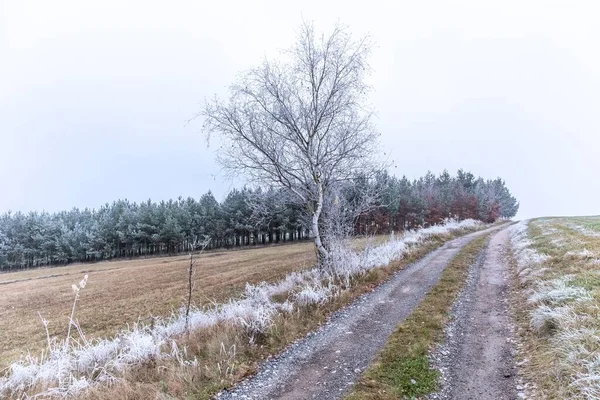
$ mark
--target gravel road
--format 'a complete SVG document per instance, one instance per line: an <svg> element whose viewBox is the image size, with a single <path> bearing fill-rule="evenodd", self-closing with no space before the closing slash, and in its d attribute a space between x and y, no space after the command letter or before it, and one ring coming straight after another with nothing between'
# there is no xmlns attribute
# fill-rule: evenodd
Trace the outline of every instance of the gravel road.
<svg viewBox="0 0 600 400"><path fill-rule="evenodd" d="M520 398L523 394L518 393L514 358L515 352L515 335L509 312L509 303L510 275L504 252L508 241L508 230L504 229L492 236L487 248L480 254L478 262L471 268L466 286L453 307L451 322L446 329L446 342L433 352L432 356L433 364L442 372L442 390L429 398L460 400L472 399L491 400L510 400Z"/></svg>
<svg viewBox="0 0 600 400"><path fill-rule="evenodd" d="M475 238L500 228L494 227L486 230L470 234L451 241L399 272L372 292L362 296L350 305L335 313L329 321L319 329L289 347L286 351L262 364L256 375L240 383L231 391L221 393L217 398L222 399L340 399L353 384L358 376L369 364L385 343L398 324L410 314L433 285L438 282L443 270L464 246Z"/></svg>

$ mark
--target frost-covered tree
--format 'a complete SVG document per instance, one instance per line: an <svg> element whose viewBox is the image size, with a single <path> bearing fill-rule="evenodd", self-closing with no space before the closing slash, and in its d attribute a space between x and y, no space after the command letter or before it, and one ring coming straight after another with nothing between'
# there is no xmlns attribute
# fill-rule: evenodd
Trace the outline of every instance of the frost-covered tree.
<svg viewBox="0 0 600 400"><path fill-rule="evenodd" d="M7 213L0 215L0 269L10 269L140 256L166 254L198 250L206 235L210 237L212 248L276 243L307 238L311 220L286 188L264 188L233 190L220 204L210 191L199 199L189 198L158 202L146 201L138 204L125 199L106 204L96 210L76 209L54 213ZM339 182L329 188L320 229L325 231L324 242L328 240L327 231L347 233L379 233L404 230L437 223L448 216L459 219L474 218L490 222L498 218L510 218L516 215L519 206L502 179L488 180L477 178L471 173L459 170L456 176L428 174L424 177L411 181L404 177L399 179L384 172L377 173L373 178L357 177L350 181ZM373 193L381 193L376 203L367 199ZM363 208L364 203L372 204L368 211Z"/></svg>
<svg viewBox="0 0 600 400"><path fill-rule="evenodd" d="M261 65L246 72L230 88L229 99L209 102L201 114L205 117L204 128L208 135L217 134L224 145L220 148L219 160L226 169L261 185L272 185L284 188L301 204L309 215L316 248L320 259L327 259L328 251L322 237L323 215L331 190L337 183L347 181L361 174L372 174L377 135L371 122L371 115L366 96L370 89L364 79L369 67L367 60L370 50L370 44L367 38L355 40L345 28L336 27L329 36L317 36L311 24L305 23L300 28L296 43L276 60L266 59Z"/></svg>

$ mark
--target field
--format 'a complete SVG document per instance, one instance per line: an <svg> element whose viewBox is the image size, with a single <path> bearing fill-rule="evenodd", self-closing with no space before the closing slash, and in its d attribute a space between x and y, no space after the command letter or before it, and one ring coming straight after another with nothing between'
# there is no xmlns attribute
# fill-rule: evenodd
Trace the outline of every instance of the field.
<svg viewBox="0 0 600 400"><path fill-rule="evenodd" d="M175 256L86 264L75 264L63 267L47 268L0 274L0 371L26 351L36 354L46 345L46 335L38 313L50 322L48 327L51 336L65 337L74 296L71 285L80 281L85 274L89 275L88 285L82 291L76 314L83 330L88 337L104 337L113 335L127 324L135 322L141 317L149 320L151 316L166 316L183 304L187 288L189 256ZM302 270L313 266L315 256L312 241L290 244L229 251L225 250L208 252L197 257L193 304L201 305L213 302L219 303L240 295L247 283L276 282L292 271ZM369 240L361 238L353 242L355 248L364 247ZM385 241L387 236L382 235L374 238L374 243L379 244Z"/></svg>
<svg viewBox="0 0 600 400"><path fill-rule="evenodd" d="M529 390L540 398L557 399L567 398L600 399L600 297L600 217L578 217L574 218L545 218L533 220L527 225L522 224L512 241L515 254L515 272L518 289L515 294L514 302L517 313L523 345L520 356L525 380L529 385Z"/></svg>
<svg viewBox="0 0 600 400"><path fill-rule="evenodd" d="M37 312L49 321L50 335L65 336L74 295L71 286L80 281L85 274L89 275L88 285L82 291L76 314L83 330L90 337L109 336L141 317L166 315L183 304L186 291L189 256L178 256L91 264L76 264L64 267L48 268L0 274L0 372L10 362L29 350L36 354L44 347L46 340L44 329ZM221 302L237 295L244 289L246 282L255 283L262 281L272 282L282 279L288 272L311 267L314 260L314 247L309 241L295 244L229 251L218 251L202 254L197 258L196 285L193 298L194 303L198 305L214 301Z"/></svg>
<svg viewBox="0 0 600 400"><path fill-rule="evenodd" d="M332 313L373 289L403 268L451 239L486 227L476 220L454 221L398 236L355 239L350 246L339 247L332 256L333 263L325 269L312 268L315 256L312 242L225 252L211 252L198 257L197 287L194 302L198 304L216 303L211 307L190 313L189 330L185 317L180 314L165 321L153 321L148 315L169 315L183 303L189 259L183 256L33 270L1 275L3 361L5 366L28 349L37 357L45 347L45 331L37 312L50 321L50 335L64 340L75 286L85 273L89 275L89 282L82 290L76 313L86 337L71 333L72 340L52 344L51 351L40 358L28 358L11 365L0 378L0 396L17 399L32 395L51 396L74 396L91 399L141 399L158 397L207 399L257 370L262 360L276 354L311 331L324 324ZM140 316L146 321L144 325L121 330ZM246 283L258 283L264 281L273 283L246 287ZM89 340L110 336L111 340Z"/></svg>

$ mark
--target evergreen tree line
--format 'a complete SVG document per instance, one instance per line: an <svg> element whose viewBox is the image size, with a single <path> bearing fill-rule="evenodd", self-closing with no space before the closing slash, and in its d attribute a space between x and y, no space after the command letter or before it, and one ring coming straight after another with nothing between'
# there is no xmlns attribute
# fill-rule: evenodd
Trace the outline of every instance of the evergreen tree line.
<svg viewBox="0 0 600 400"><path fill-rule="evenodd" d="M133 257L180 253L196 250L207 236L211 239L209 248L225 248L276 243L309 239L310 233L301 207L276 200L284 195L276 189L244 189L231 191L222 203L218 202L210 191L197 200L192 198L155 202L149 200L141 203L119 200L96 209L75 209L54 213L41 212L19 213L8 212L0 216L0 270L6 270ZM400 179L381 172L373 180L359 179L351 185L369 185L381 195L374 207L356 219L354 229L355 233L382 233L394 230L398 231L434 224L450 216L460 219L473 218L488 222L513 217L518 212L518 204L501 179L491 180L475 178L473 174L459 170L455 178L445 171L437 177L430 173L419 179L411 181L404 177Z"/></svg>
<svg viewBox="0 0 600 400"><path fill-rule="evenodd" d="M355 233L386 233L392 231L399 231L437 224L450 217L460 220L474 219L490 223L502 218L512 218L518 213L519 203L510 192L501 178L486 180L480 177L476 177L471 173L460 170L453 177L446 171L437 176L429 172L421 178L411 181L404 177L399 179L384 172L375 177L376 190L380 195L379 206L360 216L355 225Z"/></svg>

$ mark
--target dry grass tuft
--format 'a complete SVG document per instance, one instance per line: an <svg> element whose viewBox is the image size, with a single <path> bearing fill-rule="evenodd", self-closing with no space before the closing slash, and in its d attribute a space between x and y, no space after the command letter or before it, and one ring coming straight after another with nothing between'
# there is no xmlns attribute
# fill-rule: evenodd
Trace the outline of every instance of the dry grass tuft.
<svg viewBox="0 0 600 400"><path fill-rule="evenodd" d="M600 217L576 218L551 218L537 219L516 228L512 239L514 254L515 287L520 286L520 291L513 293L513 308L520 327L521 347L520 355L523 374L530 393L540 398L555 399L600 399L600 276L596 262L600 249Z"/></svg>

